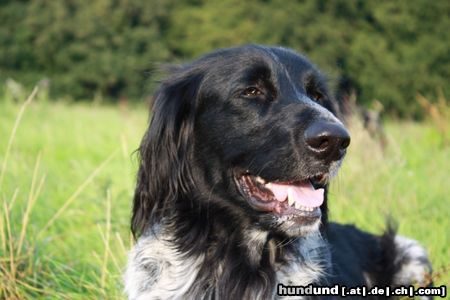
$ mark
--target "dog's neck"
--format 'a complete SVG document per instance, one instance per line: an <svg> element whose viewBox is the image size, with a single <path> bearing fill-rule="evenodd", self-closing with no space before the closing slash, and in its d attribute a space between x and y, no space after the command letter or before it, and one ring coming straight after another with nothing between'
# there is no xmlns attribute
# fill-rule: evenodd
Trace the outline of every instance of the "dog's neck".
<svg viewBox="0 0 450 300"><path fill-rule="evenodd" d="M276 297L277 284L298 285L318 284L323 283L324 274L328 271L330 259L327 244L318 232L302 238L291 238L265 230L253 222L239 210L225 209L217 205L198 206L198 203L206 203L192 197L178 197L171 215L147 230L141 237L132 254L133 265L129 266L130 277L138 273L140 277L126 281L138 285L127 287L128 291L145 289L148 297L198 299L218 298L223 299L268 299Z"/></svg>
<svg viewBox="0 0 450 300"><path fill-rule="evenodd" d="M254 226L239 224L235 226L223 226L222 221L234 222L226 217L205 221L206 216L200 214L191 217L187 220L173 220L159 226L154 230L150 230L141 240L153 241L141 251L153 257L146 259L157 262L166 262L157 267L160 272L154 284L156 288L151 291L157 291L166 287L169 281L168 276L179 285L183 282L186 286L174 287L174 283L168 286L174 290L185 291L189 297L196 298L218 297L222 299L249 298L275 298L277 284L282 283L286 285L307 285L311 283L322 283L329 266L330 259L327 245L318 232L309 236L295 239L277 236ZM153 249L160 249L153 253ZM219 214L213 214L216 218Z"/></svg>

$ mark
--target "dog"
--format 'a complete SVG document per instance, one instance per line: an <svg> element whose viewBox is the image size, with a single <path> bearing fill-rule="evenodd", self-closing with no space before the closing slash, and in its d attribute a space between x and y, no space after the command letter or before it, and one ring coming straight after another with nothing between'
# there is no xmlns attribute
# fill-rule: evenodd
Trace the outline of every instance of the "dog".
<svg viewBox="0 0 450 300"><path fill-rule="evenodd" d="M130 299L281 299L280 289L292 286L394 287L413 284L426 285L431 268L426 252L417 242L397 235L391 227L382 235L378 236L363 232L351 225L341 225L328 222L327 191L330 180L336 174L350 143L350 135L340 119L339 106L328 90L324 77L306 58L287 48L254 45L218 50L172 70L155 94L150 124L139 147L139 167L132 211L131 229L137 241L130 253L125 278L125 291ZM312 296L303 295L295 299L307 299Z"/></svg>

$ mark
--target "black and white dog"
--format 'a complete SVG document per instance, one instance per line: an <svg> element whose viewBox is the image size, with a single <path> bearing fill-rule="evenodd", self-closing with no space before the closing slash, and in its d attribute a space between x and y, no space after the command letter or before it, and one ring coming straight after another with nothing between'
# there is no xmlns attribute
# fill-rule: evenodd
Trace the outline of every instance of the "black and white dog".
<svg viewBox="0 0 450 300"><path fill-rule="evenodd" d="M130 255L125 278L129 299L275 299L280 286L333 286L337 284L348 286L394 286L416 284L427 285L431 267L425 251L417 242L398 236L391 229L381 236L370 235L355 228L327 222L327 185L340 166L351 138L339 117L338 105L330 94L320 73L307 59L286 48L250 45L241 47L219 50L172 71L155 95L151 121L140 147L140 161L133 207L131 229L138 240Z"/></svg>

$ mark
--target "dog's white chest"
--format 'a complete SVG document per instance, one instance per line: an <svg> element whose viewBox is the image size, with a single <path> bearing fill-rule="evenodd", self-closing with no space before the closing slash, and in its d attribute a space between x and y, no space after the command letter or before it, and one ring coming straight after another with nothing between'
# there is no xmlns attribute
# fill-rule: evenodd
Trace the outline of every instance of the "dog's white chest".
<svg viewBox="0 0 450 300"><path fill-rule="evenodd" d="M129 262L125 276L125 289L130 299L184 299L196 289L201 289L204 284L195 282L205 257L199 255L196 259L183 257L164 240L150 236L141 238L130 253ZM325 274L328 262L324 258L324 252L327 248L325 243L320 236L313 236L302 241L299 256L287 255L283 264L275 265L277 284L303 286L316 282ZM212 273L220 277L221 268ZM213 287L216 278L210 279ZM275 299L277 297L274 290Z"/></svg>

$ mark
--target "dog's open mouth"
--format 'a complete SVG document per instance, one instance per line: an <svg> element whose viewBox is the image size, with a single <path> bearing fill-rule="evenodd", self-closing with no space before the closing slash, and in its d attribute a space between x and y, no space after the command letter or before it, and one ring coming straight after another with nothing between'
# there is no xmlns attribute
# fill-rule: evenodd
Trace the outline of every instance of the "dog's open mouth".
<svg viewBox="0 0 450 300"><path fill-rule="evenodd" d="M284 182L278 181L269 182L258 176L254 176L249 174L245 174L236 179L241 191L252 208L259 211L268 212L272 212L277 216L291 218L300 222L304 222L308 219L315 219L321 216L320 206L324 200L324 193L323 184L326 180L327 175L321 174L304 180Z"/></svg>

